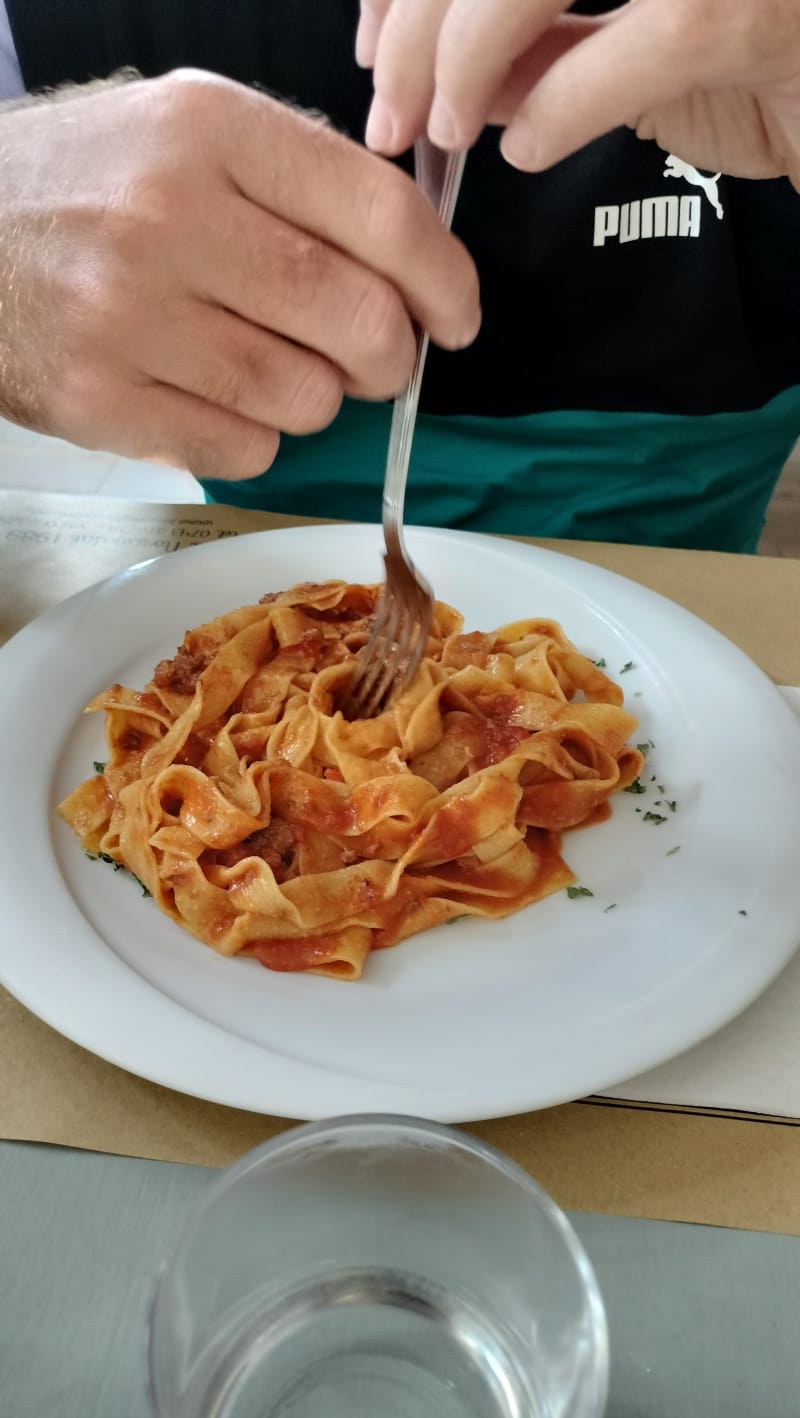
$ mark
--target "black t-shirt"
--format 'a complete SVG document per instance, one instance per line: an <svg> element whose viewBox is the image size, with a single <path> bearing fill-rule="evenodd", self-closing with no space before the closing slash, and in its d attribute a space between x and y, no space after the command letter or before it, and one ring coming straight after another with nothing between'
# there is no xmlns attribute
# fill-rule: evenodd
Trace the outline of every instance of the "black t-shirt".
<svg viewBox="0 0 800 1418"><path fill-rule="evenodd" d="M474 346L456 355L431 349L421 405L428 415L506 420L513 431L525 420L548 441L553 416L563 416L555 442L570 434L570 413L595 416L577 454L591 471L614 459L638 463L643 503L660 502L661 530L650 536L637 513L622 529L623 537L697 545L750 546L781 462L800 429L800 199L786 180L754 182L701 173L623 128L608 135L542 175L520 174L499 157L497 130L487 130L470 154L454 225L478 264L485 323ZM33 88L106 75L124 64L151 75L189 64L262 85L278 95L326 113L340 129L360 140L371 98L371 79L353 60L358 0L41 0L9 0L8 11L26 86ZM673 515L676 500L713 498L730 513L728 530L715 534L704 511L699 520ZM460 524L512 530L513 497L506 513L454 516ZM743 503L740 484L750 466L735 449L743 431L754 438L751 485ZM610 535L604 513L593 523L546 528L581 535ZM706 450L691 477L684 477L688 448ZM598 461L594 445L608 442Z"/></svg>

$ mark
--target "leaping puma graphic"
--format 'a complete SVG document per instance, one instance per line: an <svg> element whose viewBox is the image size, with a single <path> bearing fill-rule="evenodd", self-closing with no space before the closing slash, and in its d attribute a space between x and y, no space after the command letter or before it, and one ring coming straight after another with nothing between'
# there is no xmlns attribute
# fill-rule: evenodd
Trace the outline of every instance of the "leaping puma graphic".
<svg viewBox="0 0 800 1418"><path fill-rule="evenodd" d="M717 218L722 219L724 209L719 199L718 182L722 173L718 173L712 177L705 177L699 173L697 169L675 156L670 154L666 160L666 165L663 175L665 177L683 178L692 185L699 186L703 191L716 212Z"/></svg>

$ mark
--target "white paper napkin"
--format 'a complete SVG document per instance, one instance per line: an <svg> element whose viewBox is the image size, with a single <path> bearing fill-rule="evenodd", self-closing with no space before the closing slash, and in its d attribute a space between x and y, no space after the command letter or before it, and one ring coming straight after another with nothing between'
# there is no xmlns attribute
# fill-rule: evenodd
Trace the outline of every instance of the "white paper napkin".
<svg viewBox="0 0 800 1418"><path fill-rule="evenodd" d="M658 1068L608 1090L606 1096L644 1101L741 1110L800 1118L800 952L767 991L739 1017L703 1043ZM779 689L800 719L800 687L783 686ZM798 941L800 945L800 924L798 920Z"/></svg>

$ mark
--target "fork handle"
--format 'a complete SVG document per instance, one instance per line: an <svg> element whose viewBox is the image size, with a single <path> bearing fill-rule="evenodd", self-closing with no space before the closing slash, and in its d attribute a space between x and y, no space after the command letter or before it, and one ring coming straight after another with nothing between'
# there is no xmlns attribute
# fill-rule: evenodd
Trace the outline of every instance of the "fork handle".
<svg viewBox="0 0 800 1418"><path fill-rule="evenodd" d="M429 340L427 330L419 329L414 368L408 385L394 402L387 459L387 472L383 495L383 527L385 536L402 536L405 491L413 436ZM418 183L436 208L444 225L450 230L457 201L467 153L446 154L433 146L427 138L420 138L415 145L415 168Z"/></svg>

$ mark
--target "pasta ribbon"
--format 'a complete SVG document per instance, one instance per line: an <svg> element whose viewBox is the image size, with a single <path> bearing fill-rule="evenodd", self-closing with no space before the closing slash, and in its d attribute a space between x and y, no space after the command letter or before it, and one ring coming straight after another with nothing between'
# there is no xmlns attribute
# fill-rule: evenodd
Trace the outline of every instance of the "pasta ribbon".
<svg viewBox="0 0 800 1418"><path fill-rule="evenodd" d="M464 633L462 616L438 602L423 660L411 684L384 713L368 721L349 722L341 712L382 588L332 581L305 583L188 631L174 658L160 662L143 692L115 684L92 700L86 712L105 711L109 757L104 769L77 788L58 808L90 854L109 857L138 876L162 911L221 954L251 956L272 970L313 972L344 979L359 978L368 954L459 916L504 917L574 882L561 853L561 833L608 815L608 797L637 778L643 755L628 742L637 722L622 706L622 690L572 645L554 620L524 619L488 632Z"/></svg>

